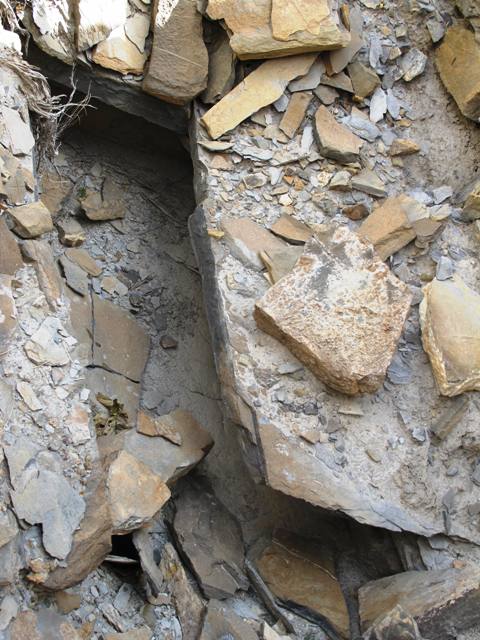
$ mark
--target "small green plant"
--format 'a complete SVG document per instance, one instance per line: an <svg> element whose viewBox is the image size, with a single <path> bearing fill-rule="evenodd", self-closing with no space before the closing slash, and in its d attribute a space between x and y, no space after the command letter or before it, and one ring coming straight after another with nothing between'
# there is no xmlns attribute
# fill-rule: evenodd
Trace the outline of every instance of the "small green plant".
<svg viewBox="0 0 480 640"><path fill-rule="evenodd" d="M78 189L78 198L81 200L85 198L87 194L86 190L87 189L83 186Z"/></svg>

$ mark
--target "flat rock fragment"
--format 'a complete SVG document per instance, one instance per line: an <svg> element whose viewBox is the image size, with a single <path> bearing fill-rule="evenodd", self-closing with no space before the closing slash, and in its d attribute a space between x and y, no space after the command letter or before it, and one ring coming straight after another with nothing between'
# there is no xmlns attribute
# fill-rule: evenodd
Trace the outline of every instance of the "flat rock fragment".
<svg viewBox="0 0 480 640"><path fill-rule="evenodd" d="M70 623L65 617L61 616L52 609L48 608L44 608L37 611L27 610L20 612L11 624L8 630L9 636L9 640L26 640L27 638L31 640L83 640L80 634Z"/></svg>
<svg viewBox="0 0 480 640"><path fill-rule="evenodd" d="M80 198L81 207L87 218L93 221L99 221L121 219L125 217L126 209L121 190L115 181L108 177L101 183L101 189L94 189L86 188L84 193Z"/></svg>
<svg viewBox="0 0 480 640"><path fill-rule="evenodd" d="M182 438L175 425L175 421L170 414L159 418L154 418L141 411L138 416L137 423L137 431L144 435L152 437L163 437L175 444L180 446L182 443Z"/></svg>
<svg viewBox="0 0 480 640"><path fill-rule="evenodd" d="M143 84L144 91L168 102L181 105L187 103L207 87L208 55L203 39L202 16L198 11L195 0L179 0L175 2L168 0L160 0L155 3L156 13L153 24L153 46ZM188 50L184 45L188 41Z"/></svg>
<svg viewBox="0 0 480 640"><path fill-rule="evenodd" d="M50 316L43 321L39 328L25 345L25 351L32 362L39 365L62 366L70 362L69 355L60 340L59 331L63 331L63 327L57 317Z"/></svg>
<svg viewBox="0 0 480 640"><path fill-rule="evenodd" d="M53 224L50 212L41 200L9 209L8 212L14 223L14 231L23 238L34 238L53 230Z"/></svg>
<svg viewBox="0 0 480 640"><path fill-rule="evenodd" d="M280 218L270 227L270 230L277 235L294 244L304 244L313 236L313 230L304 223L300 221L288 214L281 214Z"/></svg>
<svg viewBox="0 0 480 640"><path fill-rule="evenodd" d="M356 60L348 65L348 71L353 87L355 95L364 98L372 94L381 83L380 79L376 72L359 61Z"/></svg>
<svg viewBox="0 0 480 640"><path fill-rule="evenodd" d="M209 17L214 20L224 20L231 35L230 40L231 47L240 59L249 59L270 58L308 52L335 49L347 45L350 40L350 34L341 26L337 12L333 10L331 0L298 0L294 5L288 0L260 0L253 5L249 0L209 0L207 11Z"/></svg>
<svg viewBox="0 0 480 640"><path fill-rule="evenodd" d="M263 252L267 252L284 249L285 243L266 229L249 218L230 218L224 217L222 221L222 228L225 234L224 238L230 249L232 254L240 260L246 265L258 270L263 269L263 265L260 255Z"/></svg>
<svg viewBox="0 0 480 640"><path fill-rule="evenodd" d="M476 220L480 218L480 180L471 189L467 196L463 207L462 216L465 221L471 221Z"/></svg>
<svg viewBox="0 0 480 640"><path fill-rule="evenodd" d="M451 279L441 281L436 279L424 287L424 297L420 305L420 319L422 331L422 343L429 357L440 394L448 396L455 396L468 390L480 390L480 295L465 284L458 276L454 275Z"/></svg>
<svg viewBox="0 0 480 640"><path fill-rule="evenodd" d="M359 173L353 176L351 182L352 188L377 197L385 197L387 194L384 183L381 180L374 172L366 168Z"/></svg>
<svg viewBox="0 0 480 640"><path fill-rule="evenodd" d="M57 58L68 64L73 64L76 56L74 37L74 22L71 13L71 5L68 0L58 0L53 3L42 0L32 0L23 18L37 45L47 54Z"/></svg>
<svg viewBox="0 0 480 640"><path fill-rule="evenodd" d="M358 160L360 150L363 144L362 140L337 121L335 118L325 106L321 106L316 113L315 122L315 132L319 148L319 152L325 157L347 164Z"/></svg>
<svg viewBox="0 0 480 640"><path fill-rule="evenodd" d="M221 638L231 640L258 640L258 634L248 620L243 618L239 615L229 606L217 600L210 600L208 606L199 640L216 640Z"/></svg>
<svg viewBox="0 0 480 640"><path fill-rule="evenodd" d="M175 502L176 510L173 524L175 535L182 552L188 559L204 594L209 598L223 599L234 595L238 589L248 589L248 582L244 573L244 547L239 524L208 488L203 485L192 484L182 490Z"/></svg>
<svg viewBox="0 0 480 640"><path fill-rule="evenodd" d="M0 360L8 352L10 341L16 329L17 323L17 313L12 291L12 279L9 275L0 274Z"/></svg>
<svg viewBox="0 0 480 640"><path fill-rule="evenodd" d="M399 605L397 605L390 611L380 616L365 633L363 637L366 640L423 640L416 622L414 618Z"/></svg>
<svg viewBox="0 0 480 640"><path fill-rule="evenodd" d="M305 54L288 58L267 61L251 73L227 95L202 116L201 121L205 126L211 138L216 139L239 124L262 108L271 104L281 97L290 81L307 73L315 60L315 54Z"/></svg>
<svg viewBox="0 0 480 640"><path fill-rule="evenodd" d="M79 0L75 3L76 41L78 51L83 51L92 47L102 41L106 39L115 28L122 26L125 22L129 13L129 7L128 0L102 0L102 2L97 2L97 0Z"/></svg>
<svg viewBox="0 0 480 640"><path fill-rule="evenodd" d="M407 286L395 278L364 241L345 228L339 228L313 238L306 246L305 252L292 271L265 293L255 306L254 316L259 328L277 338L322 381L337 390L350 395L377 390L381 385L394 354L409 309L411 297Z"/></svg>
<svg viewBox="0 0 480 640"><path fill-rule="evenodd" d="M209 48L209 60L208 83L206 88L202 95L202 101L206 104L213 104L223 97L232 89L235 79L235 56L230 46L228 35L221 27L216 34L214 40Z"/></svg>
<svg viewBox="0 0 480 640"><path fill-rule="evenodd" d="M102 269L98 262L94 260L86 250L82 249L74 248L70 248L65 251L65 254L68 259L76 264L84 270L88 274L92 276L97 277L102 274Z"/></svg>
<svg viewBox="0 0 480 640"><path fill-rule="evenodd" d="M55 225L59 234L59 240L63 245L71 247L79 247L85 240L85 231L78 221L73 218L56 221Z"/></svg>
<svg viewBox="0 0 480 640"><path fill-rule="evenodd" d="M473 32L465 26L459 24L449 28L443 41L436 51L436 64L441 78L446 88L453 97L463 115L478 122L480 115L480 46Z"/></svg>
<svg viewBox="0 0 480 640"><path fill-rule="evenodd" d="M53 310L57 310L61 304L63 291L62 280L56 263L54 257L52 248L50 244L47 240L25 240L21 246L22 253L26 262L33 264L39 283L41 289L48 303L49 307Z"/></svg>
<svg viewBox="0 0 480 640"><path fill-rule="evenodd" d="M277 250L272 250L263 252L260 254L263 262L267 270L272 284L274 284L286 275L291 272L297 261L301 256L303 252L303 246L290 246Z"/></svg>
<svg viewBox="0 0 480 640"><path fill-rule="evenodd" d="M403 79L408 83L423 73L426 67L427 57L423 52L416 48L412 48L400 59L399 65L403 73Z"/></svg>
<svg viewBox="0 0 480 640"><path fill-rule="evenodd" d="M341 638L349 638L349 628L350 620L346 604L339 581L336 577L334 559L330 553L317 542L296 536L286 531L277 531L271 543L265 548L256 562L260 574L274 595L282 601L294 603L300 607L304 607L323 619Z"/></svg>
<svg viewBox="0 0 480 640"><path fill-rule="evenodd" d="M360 618L363 630L367 630L380 616L386 614L398 605L406 612L412 616L418 625L420 632L427 638L439 638L446 637L445 632L446 628L459 632L479 623L480 619L480 571L475 566L463 569L452 569L425 571L408 571L368 583L359 589Z"/></svg>
<svg viewBox="0 0 480 640"><path fill-rule="evenodd" d="M312 94L305 92L297 92L292 95L287 109L278 127L290 138L293 137L302 123L309 105L312 99Z"/></svg>
<svg viewBox="0 0 480 640"><path fill-rule="evenodd" d="M19 112L6 106L1 106L0 111L1 116L0 119L1 123L0 128L0 138L3 145L9 148L14 155L22 156L26 156L30 154L35 144L35 140L28 123L23 120Z"/></svg>
<svg viewBox="0 0 480 640"><path fill-rule="evenodd" d="M142 74L147 57L145 53L141 52L137 46L128 38L123 24L112 31L106 39L97 44L92 55L92 60L97 64L105 68L111 69L125 75L130 73L138 75Z"/></svg>
<svg viewBox="0 0 480 640"><path fill-rule="evenodd" d="M409 139L401 138L396 138L392 143L389 150L390 155L393 156L411 155L420 151L420 146L414 141Z"/></svg>

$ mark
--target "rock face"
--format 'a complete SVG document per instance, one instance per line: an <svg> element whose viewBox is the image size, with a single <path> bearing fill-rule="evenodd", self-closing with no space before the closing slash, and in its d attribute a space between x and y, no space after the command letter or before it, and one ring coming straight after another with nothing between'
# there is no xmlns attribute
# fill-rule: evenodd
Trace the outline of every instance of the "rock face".
<svg viewBox="0 0 480 640"><path fill-rule="evenodd" d="M183 554L187 557L192 568L205 595L209 598L223 599L234 595L238 589L248 589L248 582L243 572L244 558L244 548L239 525L228 511L205 486L185 486L179 497L175 502L176 512L173 524L176 537Z"/></svg>
<svg viewBox="0 0 480 640"><path fill-rule="evenodd" d="M450 279L442 281L435 279L424 288L424 297L420 307L423 346L429 356L440 393L447 396L455 396L466 391L480 389L480 295L468 287L457 275Z"/></svg>
<svg viewBox="0 0 480 640"><path fill-rule="evenodd" d="M265 62L254 71L202 117L202 122L206 127L210 136L215 139L232 129L255 112L280 98L289 82L295 78L307 74L315 59L313 53L284 59Z"/></svg>
<svg viewBox="0 0 480 640"><path fill-rule="evenodd" d="M321 106L316 113L315 122L315 131L320 153L325 157L344 163L357 162L360 150L363 144L362 140L337 121L325 106Z"/></svg>
<svg viewBox="0 0 480 640"><path fill-rule="evenodd" d="M334 632L344 639L349 638L349 616L345 600L339 583L335 576L335 569L333 557L315 541L301 538L284 531L278 531L269 546L264 549L256 563L262 577L274 595L282 601L295 603L298 607L304 607L323 619L326 625L330 624Z"/></svg>
<svg viewBox="0 0 480 640"><path fill-rule="evenodd" d="M411 297L406 286L394 277L373 253L366 244L345 228L339 228L321 237L312 239L292 272L276 284L256 303L255 318L258 326L281 341L324 382L333 388L348 394L373 392L380 387L395 351L409 309Z"/></svg>
<svg viewBox="0 0 480 640"><path fill-rule="evenodd" d="M157 11L154 22L152 51L143 85L143 90L168 102L176 104L186 104L203 90L207 86L208 63L208 55L202 34L202 18L197 10L195 0L159 0L156 3ZM185 42L189 42L188 55L186 55Z"/></svg>
<svg viewBox="0 0 480 640"><path fill-rule="evenodd" d="M474 33L466 27L461 25L457 25L449 28L441 45L437 50L436 63L442 80L446 88L452 95L462 113L467 117L478 122L480 115L480 44L476 41Z"/></svg>
<svg viewBox="0 0 480 640"><path fill-rule="evenodd" d="M209 0L207 11L209 17L215 20L223 19L231 35L230 42L232 48L240 59L270 58L308 52L335 49L348 44L350 36L340 24L336 10L336 3L329 0L298 0L294 6L287 0L261 0L253 5L247 0Z"/></svg>
<svg viewBox="0 0 480 640"><path fill-rule="evenodd" d="M415 619L422 634L427 638L445 639L480 622L480 572L478 568L468 568L463 570L451 569L424 572L410 571L368 583L359 589L360 618L363 630L367 630L380 616L385 614L398 605Z"/></svg>

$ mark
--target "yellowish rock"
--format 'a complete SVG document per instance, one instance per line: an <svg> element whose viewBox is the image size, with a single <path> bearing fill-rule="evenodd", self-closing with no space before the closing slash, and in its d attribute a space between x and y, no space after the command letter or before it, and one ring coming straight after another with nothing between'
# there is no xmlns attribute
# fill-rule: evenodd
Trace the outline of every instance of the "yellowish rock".
<svg viewBox="0 0 480 640"><path fill-rule="evenodd" d="M8 212L14 223L14 231L23 238L35 238L43 234L53 230L53 226L52 217L49 211L42 201L39 201L15 207L9 208Z"/></svg>
<svg viewBox="0 0 480 640"><path fill-rule="evenodd" d="M124 75L129 73L138 75L143 73L143 69L147 58L146 54L140 51L136 45L127 37L124 26L122 25L111 32L107 39L101 42L96 46L92 56L94 62L106 68L114 70Z"/></svg>
<svg viewBox="0 0 480 640"><path fill-rule="evenodd" d="M263 265L259 254L264 251L268 252L282 249L286 246L284 242L275 236L266 229L249 218L230 218L225 217L222 221L222 226L225 234L224 238L228 245L232 254L245 264L257 270L261 270Z"/></svg>
<svg viewBox="0 0 480 640"><path fill-rule="evenodd" d="M469 193L465 201L462 213L464 220L468 221L477 220L480 216L480 181L478 181L473 187Z"/></svg>
<svg viewBox="0 0 480 640"><path fill-rule="evenodd" d="M414 141L409 139L403 138L398 138L393 141L388 153L392 156L411 155L416 153L420 151L420 146Z"/></svg>
<svg viewBox="0 0 480 640"><path fill-rule="evenodd" d="M230 45L240 59L249 59L268 58L292 55L298 53L336 49L349 44L350 36L340 23L337 12L333 10L331 0L298 0L294 3L289 0L258 0L254 3L250 0L209 0L207 12L210 18L217 20L224 20L231 34Z"/></svg>
<svg viewBox="0 0 480 640"><path fill-rule="evenodd" d="M478 122L480 115L480 45L477 41L474 32L460 24L449 28L442 43L437 49L436 62L442 81L455 100L460 110L465 116Z"/></svg>
<svg viewBox="0 0 480 640"><path fill-rule="evenodd" d="M250 74L228 94L208 111L201 119L211 137L215 139L233 129L251 115L280 98L289 82L295 78L307 74L315 59L315 54L304 54L283 59L273 60L264 63Z"/></svg>
<svg viewBox="0 0 480 640"><path fill-rule="evenodd" d="M285 213L280 216L280 218L269 228L272 232L290 242L297 244L303 244L309 240L313 234L313 230L302 222Z"/></svg>
<svg viewBox="0 0 480 640"><path fill-rule="evenodd" d="M465 284L457 275L445 281L434 280L423 288L424 297L420 306L420 316L423 346L429 357L437 384L441 394L452 397L469 390L480 390L480 295Z"/></svg>
<svg viewBox="0 0 480 640"><path fill-rule="evenodd" d="M311 93L303 92L297 92L292 95L287 109L278 127L290 138L294 136L302 122L304 118L309 105L313 97Z"/></svg>
<svg viewBox="0 0 480 640"><path fill-rule="evenodd" d="M321 106L316 113L315 122L315 131L320 153L325 157L344 163L349 163L357 161L360 150L363 144L362 140L343 125L337 122L335 118L325 106Z"/></svg>

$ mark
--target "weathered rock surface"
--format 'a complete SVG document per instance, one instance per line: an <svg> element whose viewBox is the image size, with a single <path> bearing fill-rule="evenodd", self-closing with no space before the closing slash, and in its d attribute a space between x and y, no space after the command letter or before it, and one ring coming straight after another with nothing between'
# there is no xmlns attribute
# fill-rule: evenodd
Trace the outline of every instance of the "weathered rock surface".
<svg viewBox="0 0 480 640"><path fill-rule="evenodd" d="M278 531L269 545L263 550L256 563L262 577L274 595L283 602L290 602L313 612L326 621L326 628L332 629L343 638L349 638L349 615L340 584L335 575L334 560L329 551L322 547L318 542L302 538L285 531Z"/></svg>
<svg viewBox="0 0 480 640"><path fill-rule="evenodd" d="M175 535L183 554L188 560L206 597L211 598L223 599L234 595L238 589L248 589L248 582L244 573L244 547L239 525L229 512L204 485L192 485L184 486L180 495L175 501L176 512L173 524Z"/></svg>
<svg viewBox="0 0 480 640"><path fill-rule="evenodd" d="M337 122L335 118L325 106L321 106L316 113L315 122L315 131L320 153L325 157L344 163L349 163L357 161L363 141L341 124Z"/></svg>
<svg viewBox="0 0 480 640"><path fill-rule="evenodd" d="M235 77L235 55L231 49L227 33L220 27L215 34L212 44L210 44L208 53L209 57L208 80L207 86L201 97L203 102L207 104L213 104L226 95L234 85Z"/></svg>
<svg viewBox="0 0 480 640"><path fill-rule="evenodd" d="M12 292L11 283L11 276L0 274L0 359L6 354L9 348L9 343L15 331L17 324L17 317L15 303Z"/></svg>
<svg viewBox="0 0 480 640"><path fill-rule="evenodd" d="M476 41L474 33L466 27L461 25L456 25L449 28L443 41L437 50L436 63L442 80L446 88L452 95L462 113L468 118L478 121L480 114L480 44Z"/></svg>
<svg viewBox="0 0 480 640"><path fill-rule="evenodd" d="M50 244L45 240L25 240L21 246L21 250L26 263L32 263L36 272L40 287L47 300L49 307L54 311L58 309L62 303L62 294L63 290L62 281L53 254Z"/></svg>
<svg viewBox="0 0 480 640"><path fill-rule="evenodd" d="M22 611L11 624L8 630L10 640L82 640L82 637L68 621L67 619L59 615L52 609L45 608L35 612L30 610Z"/></svg>
<svg viewBox="0 0 480 640"><path fill-rule="evenodd" d="M225 234L225 240L228 244L233 255L246 264L258 270L263 269L263 265L260 255L263 251L268 253L281 250L285 247L284 243L273 235L268 231L248 218L225 218L222 222L222 228Z"/></svg>
<svg viewBox="0 0 480 640"><path fill-rule="evenodd" d="M67 0L60 0L54 3L47 2L43 0L33 0L24 15L25 22L37 45L48 54L57 58L69 64L73 63L76 57L74 38L73 5Z"/></svg>
<svg viewBox="0 0 480 640"><path fill-rule="evenodd" d="M269 58L307 52L334 49L344 46L349 42L350 36L341 26L335 9L336 4L327 0L301 0L293 6L286 0L261 0L253 6L246 0L235 1L231 0L209 0L207 10L209 17L215 20L223 19L231 35L230 42L232 48L240 59L248 59Z"/></svg>
<svg viewBox="0 0 480 640"><path fill-rule="evenodd" d="M140 51L136 45L128 38L123 25L113 30L105 40L96 45L92 58L95 63L123 74L134 74L139 75L143 73L143 69L147 58L146 54Z"/></svg>
<svg viewBox="0 0 480 640"><path fill-rule="evenodd" d="M365 640L422 640L418 626L414 618L408 613L404 611L400 605L396 605L390 612L380 616L364 634Z"/></svg>
<svg viewBox="0 0 480 640"><path fill-rule="evenodd" d="M463 207L462 216L466 221L476 220L480 218L480 182L477 182L473 187L468 194Z"/></svg>
<svg viewBox="0 0 480 640"><path fill-rule="evenodd" d="M216 139L242 122L252 114L280 98L289 82L295 78L307 74L315 59L315 54L306 54L298 56L266 62L256 69L219 102L202 116L202 121L212 139Z"/></svg>
<svg viewBox="0 0 480 640"><path fill-rule="evenodd" d="M297 92L292 95L287 109L278 127L290 138L294 136L302 122L304 118L309 105L312 99L312 95L310 93L302 92Z"/></svg>
<svg viewBox="0 0 480 640"><path fill-rule="evenodd" d="M99 181L96 189L87 188L80 199L82 208L87 218L94 221L98 221L120 219L125 216L125 204L122 198L121 188L110 178L109 177Z"/></svg>
<svg viewBox="0 0 480 640"><path fill-rule="evenodd" d="M8 212L14 223L14 231L23 238L34 238L53 230L53 224L50 212L41 200L39 201L9 209Z"/></svg>
<svg viewBox="0 0 480 640"><path fill-rule="evenodd" d="M83 51L106 39L113 30L118 27L124 25L129 12L129 7L128 0L107 0L99 3L94 0L77 0L74 4L74 9L76 33L76 43L78 51Z"/></svg>
<svg viewBox="0 0 480 640"><path fill-rule="evenodd" d="M480 295L465 284L457 275L450 279L442 281L435 279L424 288L424 297L420 306L423 347L429 356L440 393L447 396L454 396L466 391L480 389Z"/></svg>
<svg viewBox="0 0 480 640"><path fill-rule="evenodd" d="M392 608L398 605L414 618L422 634L427 638L445 639L478 623L480 619L480 609L478 605L480 597L480 570L474 567L463 569L451 569L423 572L411 571L395 575L368 583L359 589L360 618L363 630L367 630L377 619L380 615L388 613Z"/></svg>
<svg viewBox="0 0 480 640"><path fill-rule="evenodd" d="M295 244L304 244L312 237L313 233L312 229L302 222L289 215L284 213L279 218L270 228L271 231L289 242Z"/></svg>
<svg viewBox="0 0 480 640"><path fill-rule="evenodd" d="M199 640L215 640L219 638L227 638L230 640L258 640L258 635L253 627L249 624L247 620L239 616L229 607L216 600L210 600Z"/></svg>
<svg viewBox="0 0 480 640"><path fill-rule="evenodd" d="M155 4L157 12L154 20L153 33L153 47L143 85L144 91L171 103L182 105L188 102L202 91L207 86L208 62L208 55L202 34L202 18L198 11L194 0L183 0L173 3L168 0L160 0ZM185 42L189 42L188 55L186 55Z"/></svg>
<svg viewBox="0 0 480 640"><path fill-rule="evenodd" d="M258 326L281 341L324 382L343 393L352 394L375 391L383 382L386 371L393 357L410 305L410 296L405 285L391 275L388 270L371 252L366 244L359 240L348 230L340 228L326 236L315 238L311 241L293 271L268 291L255 306L255 318Z"/></svg>
<svg viewBox="0 0 480 640"><path fill-rule="evenodd" d="M64 330L59 320L54 316L50 316L42 322L39 328L25 345L25 351L32 362L39 365L62 366L69 362L69 356L67 351L60 338L59 332Z"/></svg>
<svg viewBox="0 0 480 640"><path fill-rule="evenodd" d="M160 418L153 418L142 411L138 414L137 425L137 431L143 435L154 437L163 437L171 442L180 446L182 443L182 438L175 424L175 418L170 415L166 415Z"/></svg>

